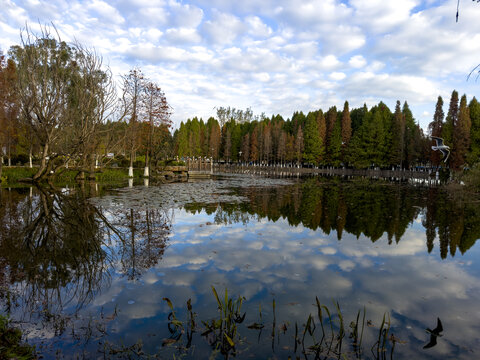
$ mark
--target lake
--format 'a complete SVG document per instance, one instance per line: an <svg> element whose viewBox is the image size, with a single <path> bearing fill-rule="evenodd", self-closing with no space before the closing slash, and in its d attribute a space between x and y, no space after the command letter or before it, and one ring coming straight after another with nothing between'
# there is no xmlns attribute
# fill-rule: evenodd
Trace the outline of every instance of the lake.
<svg viewBox="0 0 480 360"><path fill-rule="evenodd" d="M476 242L480 237L480 201L475 197L447 191L438 187L413 186L405 183L316 177L287 179L264 178L245 175L224 175L211 180L144 186L120 187L92 184L67 188L41 187L0 190L0 310L44 358L228 358L251 359L323 358L466 359L478 358L480 351L480 247Z"/></svg>

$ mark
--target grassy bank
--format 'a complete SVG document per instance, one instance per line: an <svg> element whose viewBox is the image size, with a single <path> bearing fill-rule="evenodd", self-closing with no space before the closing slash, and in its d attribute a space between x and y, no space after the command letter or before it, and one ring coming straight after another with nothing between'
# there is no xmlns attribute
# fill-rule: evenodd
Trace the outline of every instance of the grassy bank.
<svg viewBox="0 0 480 360"><path fill-rule="evenodd" d="M33 177L37 170L36 168L20 167L3 167L1 182L1 186L16 186L20 185L19 180ZM96 181L101 182L119 181L128 179L128 168L106 168L98 171L95 175ZM78 174L78 170L68 169L64 169L53 175L53 182L61 184L66 184L75 182ZM144 170L139 168L134 170L134 178L142 178Z"/></svg>
<svg viewBox="0 0 480 360"><path fill-rule="evenodd" d="M6 167L4 166L2 170L1 185L14 185L18 183L19 179L26 178L31 178L35 174L37 170L36 168L22 167Z"/></svg>

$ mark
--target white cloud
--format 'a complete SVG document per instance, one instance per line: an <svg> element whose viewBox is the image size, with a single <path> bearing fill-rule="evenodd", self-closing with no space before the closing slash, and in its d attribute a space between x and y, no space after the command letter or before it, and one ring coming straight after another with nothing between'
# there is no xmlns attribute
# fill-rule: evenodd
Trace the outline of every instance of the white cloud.
<svg viewBox="0 0 480 360"><path fill-rule="evenodd" d="M355 17L356 21L363 24L372 31L377 32L386 32L399 25L404 24L409 21L412 10L420 4L420 0L387 1L381 0L370 0L366 1L362 0L351 0L350 3L355 10Z"/></svg>
<svg viewBox="0 0 480 360"><path fill-rule="evenodd" d="M320 67L321 68L325 70L330 70L335 68L339 66L340 65L340 61L338 59L335 55L329 54L331 55L324 56L319 59L318 64Z"/></svg>
<svg viewBox="0 0 480 360"><path fill-rule="evenodd" d="M354 55L356 56L352 56L349 61L349 65L354 68L360 68L364 67L367 63L366 59L361 55Z"/></svg>
<svg viewBox="0 0 480 360"><path fill-rule="evenodd" d="M244 31L244 27L242 23L239 18L233 15L214 11L214 13L211 20L207 20L203 25L203 30L206 34L212 41L216 45L222 45L226 44L231 43Z"/></svg>
<svg viewBox="0 0 480 360"><path fill-rule="evenodd" d="M192 28L171 28L166 30L165 38L172 43L198 43L202 40L196 29Z"/></svg>
<svg viewBox="0 0 480 360"><path fill-rule="evenodd" d="M248 28L248 33L253 36L256 37L267 37L271 35L272 33L272 29L264 23L263 22L258 16L248 16L245 20L246 24Z"/></svg>
<svg viewBox="0 0 480 360"><path fill-rule="evenodd" d="M333 72L329 75L330 79L340 81L338 80L342 80L346 78L346 74L342 72Z"/></svg>
<svg viewBox="0 0 480 360"><path fill-rule="evenodd" d="M118 11L117 9L105 2L100 0L92 0L87 4L87 8L95 13L93 14L99 15L103 22L113 22L117 24L121 24L125 22L125 20Z"/></svg>

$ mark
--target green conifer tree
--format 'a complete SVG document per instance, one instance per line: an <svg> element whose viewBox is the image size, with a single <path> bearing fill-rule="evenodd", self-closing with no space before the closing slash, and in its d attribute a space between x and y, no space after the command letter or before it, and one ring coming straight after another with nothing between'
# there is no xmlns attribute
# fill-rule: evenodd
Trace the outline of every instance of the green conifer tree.
<svg viewBox="0 0 480 360"><path fill-rule="evenodd" d="M317 165L319 164L322 158L323 152L323 145L319 130L317 120L314 112L308 114L305 125L304 134L304 146L303 157L305 162Z"/></svg>
<svg viewBox="0 0 480 360"><path fill-rule="evenodd" d="M471 122L468 108L467 103L466 95L463 95L460 101L460 107L459 112L456 123L454 123L453 134L453 143L452 158L451 163L453 168L457 170L461 169L464 166L467 154L470 144L470 134Z"/></svg>
<svg viewBox="0 0 480 360"><path fill-rule="evenodd" d="M445 123L442 128L442 136L446 145L452 146L453 142L453 133L454 125L457 121L458 117L458 103L459 99L457 90L453 90L451 97L448 111Z"/></svg>
<svg viewBox="0 0 480 360"><path fill-rule="evenodd" d="M429 125L429 132L431 136L440 137L442 136L442 130L444 123L443 98L440 95L437 100L434 116L432 121ZM441 154L437 151L430 151L430 160L433 166L439 166L441 159ZM435 144L435 140L431 140L432 145Z"/></svg>
<svg viewBox="0 0 480 360"><path fill-rule="evenodd" d="M480 104L475 97L469 102L469 110L471 122L470 137L470 151L467 156L467 160L470 165L480 162Z"/></svg>

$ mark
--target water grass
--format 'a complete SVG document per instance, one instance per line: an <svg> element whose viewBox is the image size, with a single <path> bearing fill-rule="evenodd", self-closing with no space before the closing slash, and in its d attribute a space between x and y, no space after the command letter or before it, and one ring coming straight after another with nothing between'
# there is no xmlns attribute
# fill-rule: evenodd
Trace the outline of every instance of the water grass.
<svg viewBox="0 0 480 360"><path fill-rule="evenodd" d="M22 343L22 334L21 330L12 326L9 320L6 316L0 315L0 359L10 359L27 360L36 358L35 348L27 344Z"/></svg>
<svg viewBox="0 0 480 360"><path fill-rule="evenodd" d="M366 314L366 308L358 310L355 318L348 324L338 301L333 301L333 306L322 305L317 296L315 305L316 309L316 315L309 314L305 322L300 326L296 321L294 328L289 332L285 322L282 327L283 331L277 331L277 324L276 301L272 300L271 327L272 353L276 353L275 340L280 341L280 335L287 336L286 341L292 335L295 345L291 348L283 346L282 351L286 348L293 350L292 358L317 359L323 358L358 359L364 356L364 349ZM216 289L212 285L212 292L218 306L218 317L202 320L200 326L195 320L196 315L193 311L190 299L187 303L187 319L182 321L178 319L171 300L165 299L171 311L168 316L169 322L170 339L164 339L164 345L175 345L179 349L188 349L192 343L192 335L198 331L211 347L213 356L222 355L227 358L248 352L248 341L243 340L248 338L247 331L258 331L258 340L259 344L263 328L267 326L263 320L261 303L259 307L258 320L248 325L243 324L247 314L242 312L242 305L246 299L242 296L230 297L226 288L224 296L220 297ZM385 359L389 350L392 358L396 343L403 343L390 334L391 322L390 315L385 312L379 328L370 330L369 339L372 339L371 351L374 359ZM186 345L181 341L186 333ZM372 330L375 335L371 336Z"/></svg>

